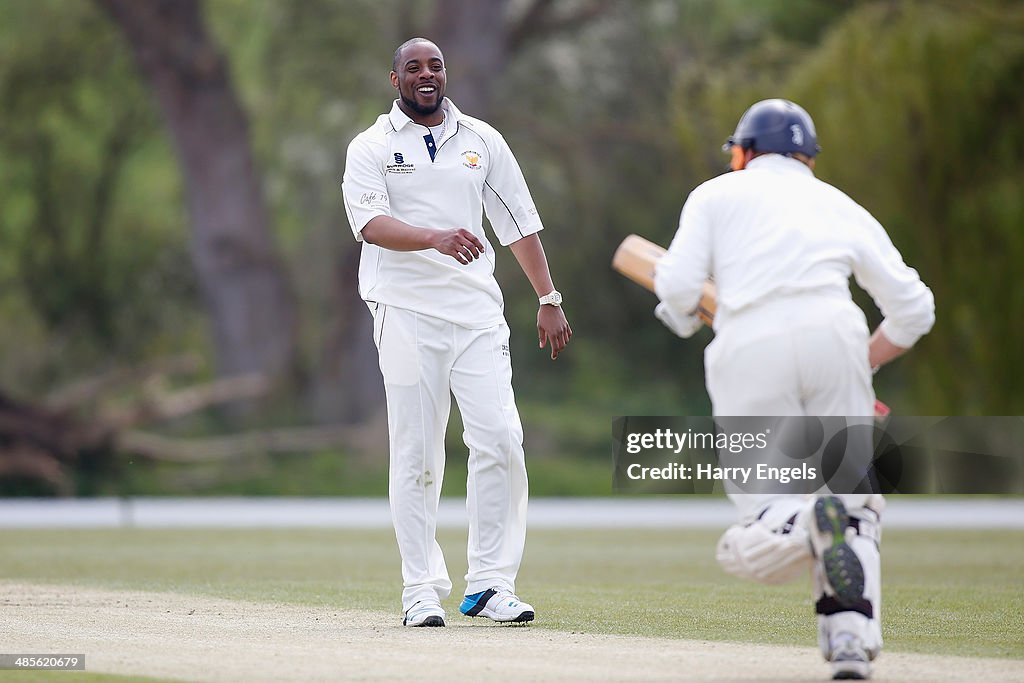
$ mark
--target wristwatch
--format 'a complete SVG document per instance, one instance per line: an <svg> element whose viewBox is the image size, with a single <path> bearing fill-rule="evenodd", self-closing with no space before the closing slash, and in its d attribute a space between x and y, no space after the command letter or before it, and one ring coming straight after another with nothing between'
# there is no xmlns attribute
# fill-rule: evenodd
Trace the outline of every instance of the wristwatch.
<svg viewBox="0 0 1024 683"><path fill-rule="evenodd" d="M539 305L552 305L559 308L563 300L561 293L556 290L552 290L551 292L539 298Z"/></svg>

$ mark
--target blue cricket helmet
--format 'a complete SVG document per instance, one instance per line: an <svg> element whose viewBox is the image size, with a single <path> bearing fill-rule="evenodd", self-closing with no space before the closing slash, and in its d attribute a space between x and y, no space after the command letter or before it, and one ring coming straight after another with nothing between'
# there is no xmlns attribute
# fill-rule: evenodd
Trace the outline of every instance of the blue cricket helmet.
<svg viewBox="0 0 1024 683"><path fill-rule="evenodd" d="M783 154L802 153L812 158L821 152L817 142L814 124L809 114L800 106L790 101L782 99L769 99L755 103L741 117L734 132L723 146L723 151L727 151L734 146L759 152L771 152Z"/></svg>

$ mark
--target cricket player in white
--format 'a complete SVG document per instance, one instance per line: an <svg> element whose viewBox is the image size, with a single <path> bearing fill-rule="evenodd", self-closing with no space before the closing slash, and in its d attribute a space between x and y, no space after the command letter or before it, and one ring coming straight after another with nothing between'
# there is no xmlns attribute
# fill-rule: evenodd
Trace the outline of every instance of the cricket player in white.
<svg viewBox="0 0 1024 683"><path fill-rule="evenodd" d="M390 78L399 95L391 110L349 144L342 191L351 228L362 247L359 275L360 293L374 315L374 336L387 396L390 450L389 497L402 563L404 624L411 626L444 626L445 613L440 603L453 588L441 550L435 539L436 517L445 462L444 437L453 393L460 407L469 455L467 494L469 527L467 589L461 613L504 621L533 621L535 609L515 596L515 581L524 549L527 495L523 432L513 395L508 328L504 319L502 294L494 277L494 252L481 224L484 210L501 245L509 246L539 296L538 327L539 347L549 343L554 360L572 336L538 234L543 227L518 164L503 137L486 122L462 114L444 94L446 82L443 55L434 43L418 37L397 48Z"/></svg>
<svg viewBox="0 0 1024 683"><path fill-rule="evenodd" d="M689 337L701 326L694 313L705 279L713 275L718 295L714 340L705 351L706 382L715 416L871 416L873 411L872 371L902 354L933 326L935 301L915 270L907 266L881 225L864 209L839 190L815 178L813 170L818 147L813 123L806 111L790 101L774 99L756 103L743 116L725 147L733 153L733 171L704 183L691 193L682 210L679 229L654 278L660 301L655 314L680 336ZM885 503L881 495L799 496L729 494L739 508L740 522L722 535L716 559L731 574L769 584L792 580L812 565L820 645L837 678L866 678L882 644L880 621L880 515ZM864 314L853 302L848 285L851 273L876 302L885 319L870 337Z"/></svg>

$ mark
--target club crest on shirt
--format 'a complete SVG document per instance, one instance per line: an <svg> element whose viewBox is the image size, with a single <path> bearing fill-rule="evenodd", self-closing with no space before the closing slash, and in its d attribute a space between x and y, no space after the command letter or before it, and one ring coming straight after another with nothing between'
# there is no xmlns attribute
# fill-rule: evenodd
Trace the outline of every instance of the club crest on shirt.
<svg viewBox="0 0 1024 683"><path fill-rule="evenodd" d="M471 169L477 170L481 168L480 164L481 156L479 152L468 150L461 153L461 157L463 158L463 165Z"/></svg>
<svg viewBox="0 0 1024 683"><path fill-rule="evenodd" d="M404 174L408 174L415 171L415 165L405 161L403 153L397 152L393 154L394 163L385 164L385 173Z"/></svg>

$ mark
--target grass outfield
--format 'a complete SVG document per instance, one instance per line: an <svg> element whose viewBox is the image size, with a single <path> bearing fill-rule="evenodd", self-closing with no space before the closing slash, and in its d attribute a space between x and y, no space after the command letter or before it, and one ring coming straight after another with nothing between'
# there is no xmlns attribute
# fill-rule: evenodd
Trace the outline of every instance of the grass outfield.
<svg viewBox="0 0 1024 683"><path fill-rule="evenodd" d="M42 531L0 531L0 578L152 591L171 591L240 599L393 611L399 620L398 592L400 584L397 550L391 532L334 530L134 530ZM533 627L568 631L811 646L817 641L807 581L771 588L732 579L718 568L712 557L717 532L669 530L561 531L531 531L518 587L521 595L538 607L539 619ZM883 547L884 625L887 651L1024 658L1024 568L1024 531L886 531ZM440 536L459 595L465 570L464 533L446 532ZM454 615L459 600L452 596L444 606Z"/></svg>

